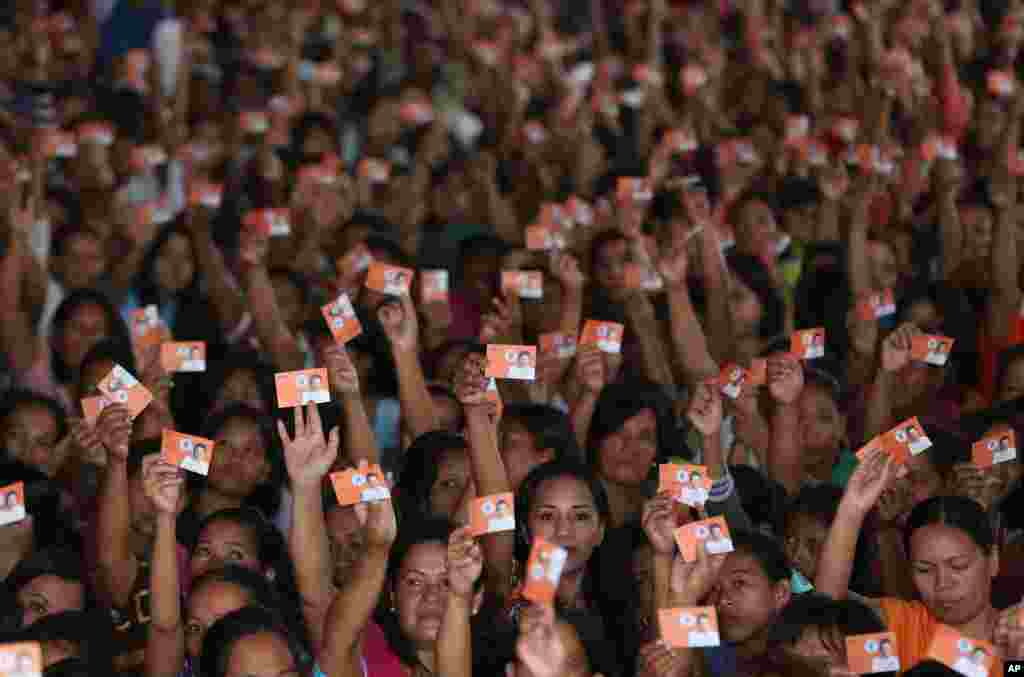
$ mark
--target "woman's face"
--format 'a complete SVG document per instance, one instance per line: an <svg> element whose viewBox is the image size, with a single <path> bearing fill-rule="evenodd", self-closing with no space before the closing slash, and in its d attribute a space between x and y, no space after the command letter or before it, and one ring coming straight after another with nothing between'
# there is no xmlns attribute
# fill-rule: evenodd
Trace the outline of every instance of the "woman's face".
<svg viewBox="0 0 1024 677"><path fill-rule="evenodd" d="M735 276L730 276L729 285L729 301L732 314L733 325L738 338L752 338L757 337L763 313L763 308L756 294Z"/></svg>
<svg viewBox="0 0 1024 677"><path fill-rule="evenodd" d="M803 513L797 513L787 522L783 544L786 555L798 570L809 580L814 580L816 576L819 557L828 533L828 526L813 516Z"/></svg>
<svg viewBox="0 0 1024 677"><path fill-rule="evenodd" d="M333 152L333 141L328 131L321 127L313 127L305 137L302 149L303 156L307 158L314 158L324 154Z"/></svg>
<svg viewBox="0 0 1024 677"><path fill-rule="evenodd" d="M790 598L788 583L771 581L756 558L746 552L734 551L727 555L711 597L713 603L717 609L721 634L724 640L735 643L742 643L764 633Z"/></svg>
<svg viewBox="0 0 1024 677"><path fill-rule="evenodd" d="M55 258L51 264L67 289L71 290L92 287L103 274L106 269L106 252L100 239L90 233L80 232L69 237L65 244L61 256Z"/></svg>
<svg viewBox="0 0 1024 677"><path fill-rule="evenodd" d="M213 457L209 475L209 484L221 493L239 499L245 499L261 484L269 479L271 468L261 431L255 422L247 418L231 418L222 426L216 437L216 452Z"/></svg>
<svg viewBox="0 0 1024 677"><path fill-rule="evenodd" d="M546 480L538 486L528 514L528 525L531 538L539 538L565 548L568 554L563 571L567 574L580 572L587 564L595 548L602 543L605 533L605 524L597 508L594 497L586 483L574 477L562 476Z"/></svg>
<svg viewBox="0 0 1024 677"><path fill-rule="evenodd" d="M1024 396L1024 357L1017 357L1008 364L1002 379L998 396L1000 402L1010 401L1018 398Z"/></svg>
<svg viewBox="0 0 1024 677"><path fill-rule="evenodd" d="M194 579L210 571L218 570L227 565L236 565L258 572L262 569L259 557L259 544L252 529L232 520L217 520L207 525L203 530L191 555L190 562L191 577Z"/></svg>
<svg viewBox="0 0 1024 677"><path fill-rule="evenodd" d="M106 315L102 307L96 304L87 303L78 307L68 318L65 326L61 328L56 346L57 350L65 363L73 372L78 370L84 357L95 344L110 334L111 328L108 324Z"/></svg>
<svg viewBox="0 0 1024 677"><path fill-rule="evenodd" d="M399 569L394 591L396 612L402 633L419 648L429 647L437 638L444 616L449 591L448 584L447 551L445 544L436 541L422 543L412 546L407 553Z"/></svg>
<svg viewBox="0 0 1024 677"><path fill-rule="evenodd" d="M653 411L644 409L623 423L619 430L605 437L599 444L598 452L599 474L607 481L617 484L636 487L645 481L657 454L657 420Z"/></svg>
<svg viewBox="0 0 1024 677"><path fill-rule="evenodd" d="M215 581L194 589L189 598L184 628L187 654L195 659L200 655L205 634L212 625L225 616L248 605L251 601L247 592L233 583Z"/></svg>
<svg viewBox="0 0 1024 677"><path fill-rule="evenodd" d="M27 628L44 617L68 611L81 611L84 607L84 587L80 582L67 580L53 575L41 575L33 579L17 591L17 603L22 611L22 625Z"/></svg>
<svg viewBox="0 0 1024 677"><path fill-rule="evenodd" d="M989 256L992 242L993 220L992 212L985 208L977 206L966 206L960 210L960 217L965 236L966 250L966 255L971 258L981 258Z"/></svg>
<svg viewBox="0 0 1024 677"><path fill-rule="evenodd" d="M3 447L9 456L23 463L39 469L50 477L54 476L64 459L56 457L53 452L57 444L59 431L58 422L51 411L45 406L33 404L26 404L16 408L2 423L1 430Z"/></svg>
<svg viewBox="0 0 1024 677"><path fill-rule="evenodd" d="M442 453L437 469L437 476L433 485L430 489L430 510L432 515L446 517L450 519L455 517L468 488L472 481L470 461L465 449L451 449Z"/></svg>
<svg viewBox="0 0 1024 677"><path fill-rule="evenodd" d="M893 289L899 281L899 265L895 254L891 246L887 243L879 241L872 241L869 248L869 262L873 285L876 290Z"/></svg>
<svg viewBox="0 0 1024 677"><path fill-rule="evenodd" d="M629 261L628 242L624 239L614 239L603 244L596 253L593 265L594 278L599 286L614 297L618 296L624 293L626 289L626 265Z"/></svg>
<svg viewBox="0 0 1024 677"><path fill-rule="evenodd" d="M297 662L284 638L276 633L262 632L249 635L237 641L231 651L225 677L299 677L301 673Z"/></svg>
<svg viewBox="0 0 1024 677"><path fill-rule="evenodd" d="M190 240L185 235L178 233L173 233L162 245L155 259L153 273L156 284L163 290L169 292L177 292L181 291L190 285L195 275L195 264Z"/></svg>
<svg viewBox="0 0 1024 677"><path fill-rule="evenodd" d="M538 449L533 436L526 427L519 423L514 419L501 419L501 455L513 490L517 490L528 474L536 467L555 458L552 449Z"/></svg>
<svg viewBox="0 0 1024 677"><path fill-rule="evenodd" d="M758 200L752 200L745 203L740 211L736 231L736 245L738 250L747 254L760 257L765 251L770 251L769 247L779 235L777 222L773 211L765 202Z"/></svg>
<svg viewBox="0 0 1024 677"><path fill-rule="evenodd" d="M328 513L326 517L333 567L333 577L335 585L340 588L349 582L364 546L363 533L353 506L334 506Z"/></svg>
<svg viewBox="0 0 1024 677"><path fill-rule="evenodd" d="M215 410L221 410L232 404L241 403L259 410L267 410L267 404L263 399L259 383L255 373L249 369L235 369L225 380L219 392L214 406Z"/></svg>
<svg viewBox="0 0 1024 677"><path fill-rule="evenodd" d="M845 433L845 420L834 401L822 387L812 385L804 388L798 401L801 429L803 433L803 470L810 476L820 480L827 480L836 461Z"/></svg>
<svg viewBox="0 0 1024 677"><path fill-rule="evenodd" d="M988 607L991 593L992 578L998 573L998 553L986 555L963 530L941 524L932 524L915 530L910 539L911 574L915 586L928 610L942 623L955 626L967 623Z"/></svg>

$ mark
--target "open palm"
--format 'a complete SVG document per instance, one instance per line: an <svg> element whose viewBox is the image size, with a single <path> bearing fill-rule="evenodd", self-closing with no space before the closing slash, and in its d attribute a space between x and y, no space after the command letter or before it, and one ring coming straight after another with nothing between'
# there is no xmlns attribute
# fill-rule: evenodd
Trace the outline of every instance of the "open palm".
<svg viewBox="0 0 1024 677"><path fill-rule="evenodd" d="M325 438L322 424L316 404L308 404L304 416L302 407L294 407L294 437L290 437L283 422L278 421L278 431L284 450L287 471L293 484L299 486L317 486L330 469L338 456L339 442L339 435L337 427L331 430L329 437Z"/></svg>

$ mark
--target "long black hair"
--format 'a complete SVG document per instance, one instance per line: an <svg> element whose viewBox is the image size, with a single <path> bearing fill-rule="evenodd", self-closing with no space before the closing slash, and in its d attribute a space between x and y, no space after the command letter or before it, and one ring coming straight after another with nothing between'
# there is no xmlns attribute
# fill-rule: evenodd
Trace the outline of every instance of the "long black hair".
<svg viewBox="0 0 1024 677"><path fill-rule="evenodd" d="M465 438L443 431L431 431L417 437L404 454L404 465L399 475L396 494L400 497L400 511L404 517L416 515L434 517L444 517L431 514L430 509L431 490L437 479L439 465L446 454L453 451L461 451L468 454L468 447Z"/></svg>
<svg viewBox="0 0 1024 677"><path fill-rule="evenodd" d="M226 615L210 627L204 639L199 665L201 677L224 677L227 673L229 663L236 644L241 640L254 635L266 633L276 634L285 641L294 659L300 674L309 675L312 668L312 661L283 621L272 611L260 606L248 606Z"/></svg>
<svg viewBox="0 0 1024 677"><path fill-rule="evenodd" d="M645 410L651 410L655 417L657 429L657 450L655 462L659 462L681 451L678 447L683 442L674 440L676 429L671 402L661 386L648 382L635 380L606 386L600 393L587 439L587 459L592 468L599 468L599 448L604 439L618 431L627 421Z"/></svg>
<svg viewBox="0 0 1024 677"><path fill-rule="evenodd" d="M907 554L911 552L910 544L913 534L919 529L933 525L943 525L963 531L985 555L991 554L996 545L996 536L988 514L982 506L971 498L949 495L943 495L930 498L916 505L911 512L904 528L904 544Z"/></svg>
<svg viewBox="0 0 1024 677"><path fill-rule="evenodd" d="M140 306L153 305L159 306L172 299L182 302L191 299L197 299L200 295L201 278L197 265L191 280L185 288L170 295L167 291L160 288L155 276L155 263L162 250L173 236L178 235L186 239L191 249L193 245L192 235L183 227L180 218L162 226L145 252L138 271L133 281L133 288Z"/></svg>
<svg viewBox="0 0 1024 677"><path fill-rule="evenodd" d="M85 306L93 305L99 307L104 314L107 326L105 337L126 345L131 345L129 330L114 305L104 293L95 289L80 289L72 292L61 302L52 318L50 344L52 374L60 384L67 384L75 375L63 359L58 349L67 324L78 310Z"/></svg>

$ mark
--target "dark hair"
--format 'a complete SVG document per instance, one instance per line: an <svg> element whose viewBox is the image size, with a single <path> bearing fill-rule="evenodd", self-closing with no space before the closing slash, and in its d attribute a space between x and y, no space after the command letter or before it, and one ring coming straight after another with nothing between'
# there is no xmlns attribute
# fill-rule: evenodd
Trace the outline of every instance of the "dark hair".
<svg viewBox="0 0 1024 677"><path fill-rule="evenodd" d="M198 266L194 268L193 276L186 287L170 296L167 290L161 289L156 278L156 261L165 246L173 236L178 235L185 238L189 244L190 250L194 247L192 236L184 227L179 218L163 226L146 250L133 281L133 286L140 306L155 305L160 307L173 297L184 302L197 302L200 295L201 278Z"/></svg>
<svg viewBox="0 0 1024 677"><path fill-rule="evenodd" d="M567 460L578 461L582 460L582 455L568 416L561 411L549 405L534 403L512 403L505 407L502 414L502 421L521 425L530 434L537 449L553 449L555 460Z"/></svg>
<svg viewBox="0 0 1024 677"><path fill-rule="evenodd" d="M214 440L223 427L233 420L247 420L257 426L271 471L268 480L254 490L245 500L246 505L256 508L270 520L276 515L281 503L281 487L285 484L286 473L282 453L265 414L244 404L233 404L217 414L207 422L203 430L203 436ZM203 488L208 478L190 473L189 481L192 488Z"/></svg>
<svg viewBox="0 0 1024 677"><path fill-rule="evenodd" d="M804 629L808 627L816 627L822 630L821 634L822 640L830 649L840 652L845 650L844 638L848 636L883 632L886 628L874 612L863 603L849 598L839 601L818 592L811 592L793 596L777 618L770 631L768 641L770 645L785 644L794 644L798 641Z"/></svg>
<svg viewBox="0 0 1024 677"><path fill-rule="evenodd" d="M617 241L626 240L625 234L620 230L616 228L608 228L597 233L591 241L589 251L589 264L592 271L596 263L599 254L603 248L609 244Z"/></svg>
<svg viewBox="0 0 1024 677"><path fill-rule="evenodd" d="M462 451L468 454L468 448L465 438L443 431L431 431L416 438L404 454L404 464L400 472L395 492L400 498L400 512L405 516L421 515L439 517L430 513L430 500L431 490L437 479L438 468L444 455L451 451Z"/></svg>
<svg viewBox="0 0 1024 677"><path fill-rule="evenodd" d="M427 385L428 393L433 397L443 397L453 401L458 412L458 416L456 424L456 430L462 430L465 425L465 415L463 407L456 395L451 388L446 385L439 383L431 383Z"/></svg>
<svg viewBox="0 0 1024 677"><path fill-rule="evenodd" d="M118 311L104 293L94 289L80 289L71 292L58 307L51 322L50 345L53 375L59 383L66 384L74 377L71 370L64 361L57 348L62 338L65 326L80 308L90 305L98 306L103 312L107 325L106 336L124 345L131 345L129 332Z"/></svg>
<svg viewBox="0 0 1024 677"><path fill-rule="evenodd" d="M312 296L312 291L309 282L305 276L289 268L276 266L269 269L268 273L271 278L281 278L285 279L299 292L300 300L304 305L308 305Z"/></svg>
<svg viewBox="0 0 1024 677"><path fill-rule="evenodd" d="M909 555L911 551L910 543L914 532L921 528L933 525L943 525L963 531L987 555L991 553L996 543L993 527L988 515L982 506L972 499L960 496L945 495L930 498L916 505L911 512L904 528L904 542L905 550Z"/></svg>
<svg viewBox="0 0 1024 677"><path fill-rule="evenodd" d="M50 253L51 257L58 257L63 256L66 252L66 248L73 239L79 237L88 237L102 243L102 238L91 229L76 225L68 225L61 228L56 229L51 240L50 249ZM71 222L78 224L81 220L80 216L76 220Z"/></svg>
<svg viewBox="0 0 1024 677"><path fill-rule="evenodd" d="M93 364L104 362L110 362L121 366L133 375L137 374L134 354L131 344L116 339L106 338L99 341L86 353L79 368L79 375L83 374Z"/></svg>
<svg viewBox="0 0 1024 677"><path fill-rule="evenodd" d="M90 588L84 568L81 553L66 546L53 546L48 548L35 550L17 564L15 568L4 582L4 586L12 597L23 587L41 576L52 576L68 582L79 584L82 588L83 610L92 608L94 603L90 593Z"/></svg>
<svg viewBox="0 0 1024 677"><path fill-rule="evenodd" d="M765 575L773 582L790 581L792 569L789 561L777 540L759 532L744 530L737 530L731 534L735 552L751 555L757 561Z"/></svg>
<svg viewBox="0 0 1024 677"><path fill-rule="evenodd" d="M36 407L47 409L56 422L57 432L57 440L62 440L68 433L66 414L61 404L52 398L32 391L20 389L12 389L5 392L0 400L0 423L5 423L8 418L21 408Z"/></svg>
<svg viewBox="0 0 1024 677"><path fill-rule="evenodd" d="M499 238L492 235L479 234L459 240L457 248L457 258L458 264L457 269L460 273L466 262L470 259L484 257L504 257L509 250L509 245Z"/></svg>
<svg viewBox="0 0 1024 677"><path fill-rule="evenodd" d="M336 147L338 136L337 125L332 117L322 112L307 112L300 116L292 125L291 142L292 152L297 158L302 159L302 149L311 133L317 129L322 129L328 134L332 142Z"/></svg>
<svg viewBox="0 0 1024 677"><path fill-rule="evenodd" d="M600 444L609 436L615 433L630 419L647 409L652 411L656 420L657 438L657 451L655 461L659 462L678 451L678 442L673 440L676 431L671 402L660 385L642 381L607 385L601 392L594 413L587 441L587 452L588 462L594 469L598 467Z"/></svg>
<svg viewBox="0 0 1024 677"><path fill-rule="evenodd" d="M1024 359L1024 344L1018 344L1000 351L997 358L997 362L995 378L995 388L994 393L997 397L1004 385L1007 374L1013 364Z"/></svg>
<svg viewBox="0 0 1024 677"><path fill-rule="evenodd" d="M2 461L0 465L0 486L5 486L19 481L23 483L26 514L32 515L34 549L41 550L54 546L67 546L80 550L80 539L73 529L70 517L61 509L61 490L59 485L37 469L17 461Z"/></svg>
<svg viewBox="0 0 1024 677"><path fill-rule="evenodd" d="M213 362L205 380L209 386L207 412L212 408L223 386L236 371L248 371L253 374L259 387L261 397L269 406L273 406L275 399L274 383L272 375L273 370L256 351L248 348L238 348L230 351L221 359Z"/></svg>
<svg viewBox="0 0 1024 677"><path fill-rule="evenodd" d="M365 243L368 250L372 251L376 250L382 252L397 265L404 267L413 267L414 263L409 256L394 239L385 235L371 233L366 239Z"/></svg>
<svg viewBox="0 0 1024 677"><path fill-rule="evenodd" d="M129 478L136 477L142 469L143 462L146 456L160 453L162 441L160 438L151 438L143 440L138 440L131 443L127 460L126 465L127 474Z"/></svg>
<svg viewBox="0 0 1024 677"><path fill-rule="evenodd" d="M265 633L273 633L284 639L294 659L300 674L309 674L311 662L299 643L279 617L268 609L257 606L248 606L225 616L209 628L204 640L199 664L201 677L222 677L227 674L227 668L236 644L241 640L253 635Z"/></svg>
<svg viewBox="0 0 1024 677"><path fill-rule="evenodd" d="M765 476L762 472L748 465L734 465L729 467L744 511L750 518L755 528L759 528L763 525L769 525L775 533L781 533L782 529L780 519L785 513L785 508L788 498L784 487L776 481Z"/></svg>
<svg viewBox="0 0 1024 677"><path fill-rule="evenodd" d="M784 304L781 293L776 288L765 266L755 257L732 250L726 256L728 268L738 280L751 290L757 297L762 309L762 315L758 328L759 337L769 339L779 335L783 332Z"/></svg>

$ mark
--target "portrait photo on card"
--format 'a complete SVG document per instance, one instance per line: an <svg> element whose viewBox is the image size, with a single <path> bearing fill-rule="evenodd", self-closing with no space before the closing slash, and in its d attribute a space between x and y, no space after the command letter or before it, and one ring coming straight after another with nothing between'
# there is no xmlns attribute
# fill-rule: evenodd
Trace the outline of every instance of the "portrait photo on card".
<svg viewBox="0 0 1024 677"><path fill-rule="evenodd" d="M515 528L514 505L513 493L509 492L474 499L472 506L471 521L471 528L474 535L511 531Z"/></svg>
<svg viewBox="0 0 1024 677"><path fill-rule="evenodd" d="M536 348L532 346L506 345L487 345L487 365L486 376L497 378L519 380L534 380L536 376Z"/></svg>
<svg viewBox="0 0 1024 677"><path fill-rule="evenodd" d="M847 662L851 671L858 674L872 674L882 672L899 672L901 667L894 634L886 632L869 634L854 635L846 637Z"/></svg>
<svg viewBox="0 0 1024 677"><path fill-rule="evenodd" d="M24 486L23 482L17 482L0 488L0 526L2 526L19 522L26 518L26 513L24 491Z"/></svg>
<svg viewBox="0 0 1024 677"><path fill-rule="evenodd" d="M42 652L40 644L33 642L19 642L0 645L0 674L4 677L41 677L43 670Z"/></svg>

